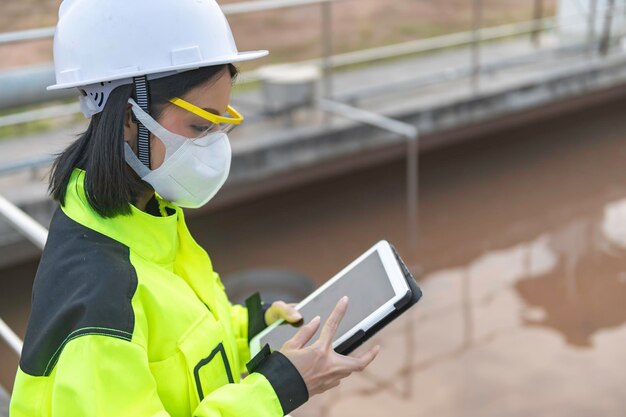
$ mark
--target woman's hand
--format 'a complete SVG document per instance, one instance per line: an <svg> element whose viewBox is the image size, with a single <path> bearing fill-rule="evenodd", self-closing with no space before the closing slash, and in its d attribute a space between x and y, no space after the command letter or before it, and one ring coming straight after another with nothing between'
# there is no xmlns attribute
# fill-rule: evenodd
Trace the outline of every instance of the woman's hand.
<svg viewBox="0 0 626 417"><path fill-rule="evenodd" d="M374 359L380 350L379 346L374 347L359 357L351 357L338 354L332 349L332 342L338 327L347 310L348 300L345 296L338 303L322 329L319 339L309 346L305 347L317 331L320 325L320 320L318 316L300 329L293 338L287 341L280 350L282 354L288 358L299 371L305 382L310 396L321 393L340 384L340 380L355 372L359 372L365 369Z"/></svg>
<svg viewBox="0 0 626 417"><path fill-rule="evenodd" d="M269 308L266 312L264 317L266 325L270 325L280 319L282 319L291 324L299 324L297 323L303 320L302 316L296 309L296 304L289 304L282 301L275 301Z"/></svg>

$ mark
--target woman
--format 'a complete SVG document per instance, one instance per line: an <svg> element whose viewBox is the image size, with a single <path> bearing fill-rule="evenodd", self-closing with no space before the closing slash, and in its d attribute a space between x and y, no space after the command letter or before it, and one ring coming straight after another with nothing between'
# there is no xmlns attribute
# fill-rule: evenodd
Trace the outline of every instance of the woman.
<svg viewBox="0 0 626 417"><path fill-rule="evenodd" d="M250 361L248 340L267 325L281 318L293 323L302 319L292 306L279 301L265 310L256 296L244 306L231 305L207 254L190 236L180 207L200 207L213 197L228 176L231 156L227 133L244 119L228 104L232 81L238 70L231 64L264 56L266 51L238 53L226 20L214 0L134 0L130 2L93 0L66 0L62 3L55 38L56 85L49 88L80 88L82 109L91 120L87 131L58 157L51 172L50 193L61 204L54 216L33 289L33 305L10 407L11 417L62 416L282 416L304 403L309 397L338 385L341 379L364 368L377 356L377 347L357 358L341 356L332 351L331 341L347 307L347 300L341 300L323 327L318 340L305 347L320 326L319 317L304 326L277 352L266 349ZM247 364L248 375L241 379Z"/></svg>

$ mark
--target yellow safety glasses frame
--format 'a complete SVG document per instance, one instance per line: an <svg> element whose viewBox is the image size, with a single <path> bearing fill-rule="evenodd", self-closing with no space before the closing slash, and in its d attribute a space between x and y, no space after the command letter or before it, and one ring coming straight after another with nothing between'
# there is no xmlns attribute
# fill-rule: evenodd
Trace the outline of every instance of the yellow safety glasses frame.
<svg viewBox="0 0 626 417"><path fill-rule="evenodd" d="M243 122L244 118L236 109L229 105L227 106L226 110L228 114L232 115L232 117L219 116L209 112L186 101L180 98L176 97L168 100L173 104L186 110L202 118L211 122L220 127L220 130L226 133L230 132L235 127Z"/></svg>

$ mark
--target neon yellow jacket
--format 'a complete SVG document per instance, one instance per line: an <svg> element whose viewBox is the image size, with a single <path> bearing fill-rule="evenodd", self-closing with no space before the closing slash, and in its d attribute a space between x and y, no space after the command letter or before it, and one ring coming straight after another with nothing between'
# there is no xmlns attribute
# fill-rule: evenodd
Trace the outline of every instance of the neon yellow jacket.
<svg viewBox="0 0 626 417"><path fill-rule="evenodd" d="M241 375L250 354L248 344L248 311L240 305L231 305L205 251L193 240L186 226L181 209L157 198L160 216L154 216L133 207L132 215L103 218L93 211L86 199L83 186L85 172L76 169L70 179L65 204L54 214L49 236L34 283L32 310L10 406L11 417L67 417L100 416L114 417L180 416L209 417L220 416L271 417L282 416L296 408L309 398L300 373L279 351L255 360L257 368L242 380Z"/></svg>

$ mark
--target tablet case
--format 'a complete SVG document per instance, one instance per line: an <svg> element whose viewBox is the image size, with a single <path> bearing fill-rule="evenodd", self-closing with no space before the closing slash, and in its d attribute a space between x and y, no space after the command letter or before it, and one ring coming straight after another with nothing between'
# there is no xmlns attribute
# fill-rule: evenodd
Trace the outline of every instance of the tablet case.
<svg viewBox="0 0 626 417"><path fill-rule="evenodd" d="M383 328L402 314L419 301L422 295L422 292L409 270L397 252L393 245L390 245L401 269L408 284L409 290L405 296L394 305L395 309L392 313L366 331L360 330L348 339L335 348L336 352L343 355L348 355Z"/></svg>

